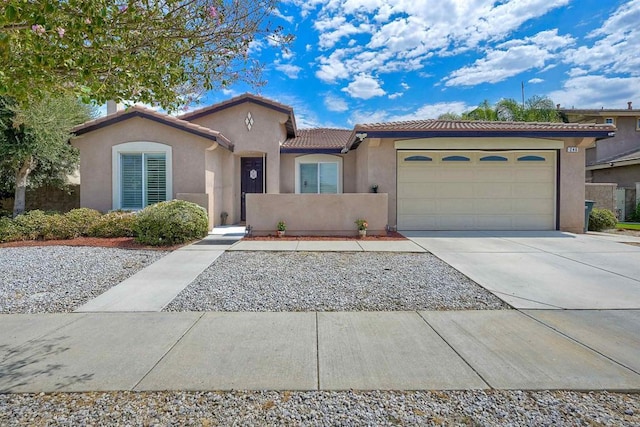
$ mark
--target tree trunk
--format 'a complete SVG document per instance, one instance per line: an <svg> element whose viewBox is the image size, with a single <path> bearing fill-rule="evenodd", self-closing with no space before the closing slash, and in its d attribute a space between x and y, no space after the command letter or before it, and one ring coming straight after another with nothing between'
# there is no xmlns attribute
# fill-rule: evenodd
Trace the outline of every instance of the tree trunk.
<svg viewBox="0 0 640 427"><path fill-rule="evenodd" d="M35 166L35 161L31 155L24 162L16 174L16 182L14 199L13 218L24 212L25 208L27 179L29 175Z"/></svg>

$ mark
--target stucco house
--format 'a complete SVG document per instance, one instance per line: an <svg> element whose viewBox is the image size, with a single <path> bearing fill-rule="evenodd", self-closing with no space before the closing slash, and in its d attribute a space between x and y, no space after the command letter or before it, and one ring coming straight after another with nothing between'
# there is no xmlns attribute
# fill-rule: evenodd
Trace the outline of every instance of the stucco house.
<svg viewBox="0 0 640 427"><path fill-rule="evenodd" d="M559 230L583 232L585 152L597 140L613 136L614 126L607 124L474 122L427 120L357 125L352 129L297 129L293 108L259 96L247 94L176 117L135 106L77 126L72 144L80 149L81 205L104 211L116 209L139 209L153 202L175 198L194 201L207 209L212 226L220 223L220 213L227 212L229 223L244 222L257 233L272 233L278 220L285 220L291 233L340 234L355 233L354 219L367 218L372 233L380 233L391 227L401 230Z"/></svg>
<svg viewBox="0 0 640 427"><path fill-rule="evenodd" d="M614 137L598 141L595 145L586 150L586 182L599 183L617 183L620 188L635 188L635 183L640 181L640 110L634 110L631 102L627 102L627 109L563 109L559 110L567 122L580 123L608 124L616 126L616 133Z"/></svg>

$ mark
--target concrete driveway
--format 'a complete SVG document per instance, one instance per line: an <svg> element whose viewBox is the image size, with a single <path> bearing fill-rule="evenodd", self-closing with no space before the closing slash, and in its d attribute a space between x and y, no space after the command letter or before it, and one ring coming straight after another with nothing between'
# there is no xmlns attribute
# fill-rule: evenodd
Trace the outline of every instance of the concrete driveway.
<svg viewBox="0 0 640 427"><path fill-rule="evenodd" d="M482 232L461 231L457 232L402 232L410 239L452 266L514 307L520 309L640 309L640 246L614 241L611 237L592 235L578 235L554 231L542 232Z"/></svg>

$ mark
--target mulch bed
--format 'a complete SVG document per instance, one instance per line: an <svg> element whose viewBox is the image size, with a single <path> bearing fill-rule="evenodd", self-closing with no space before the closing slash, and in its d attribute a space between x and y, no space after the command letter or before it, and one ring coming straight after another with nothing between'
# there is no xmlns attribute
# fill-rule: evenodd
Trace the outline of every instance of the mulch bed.
<svg viewBox="0 0 640 427"><path fill-rule="evenodd" d="M262 236L248 236L243 238L243 240L270 241L320 241L339 240L343 241L354 240L377 241L408 240L404 236L396 232L387 232L387 235L369 235L365 237L353 236L287 236L279 237L274 235Z"/></svg>
<svg viewBox="0 0 640 427"><path fill-rule="evenodd" d="M9 242L0 244L0 248L15 247L53 246L83 246L102 247L126 249L139 250L155 250L170 251L176 249L184 245L164 246L160 247L144 245L135 242L134 238L130 237L110 238L100 238L80 237L78 238L65 240L27 241L21 241Z"/></svg>

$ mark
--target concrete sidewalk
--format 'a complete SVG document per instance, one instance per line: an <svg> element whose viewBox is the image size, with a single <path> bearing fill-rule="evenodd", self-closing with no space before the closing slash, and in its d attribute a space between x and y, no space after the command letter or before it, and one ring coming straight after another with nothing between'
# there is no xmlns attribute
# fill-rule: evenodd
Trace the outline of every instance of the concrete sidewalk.
<svg viewBox="0 0 640 427"><path fill-rule="evenodd" d="M242 390L246 389L315 390L381 389L385 390L446 389L555 389L640 391L640 310L599 311L499 311L383 312L135 313L81 313L38 315L0 315L0 392L31 392L133 390Z"/></svg>
<svg viewBox="0 0 640 427"><path fill-rule="evenodd" d="M404 252L423 253L427 251L419 245L409 240L243 240L238 242L228 249L231 251L302 251L325 252Z"/></svg>
<svg viewBox="0 0 640 427"><path fill-rule="evenodd" d="M244 236L244 227L219 228L202 240L174 251L138 272L132 276L76 309L76 312L159 312L168 304L187 286L215 260L240 239Z"/></svg>

